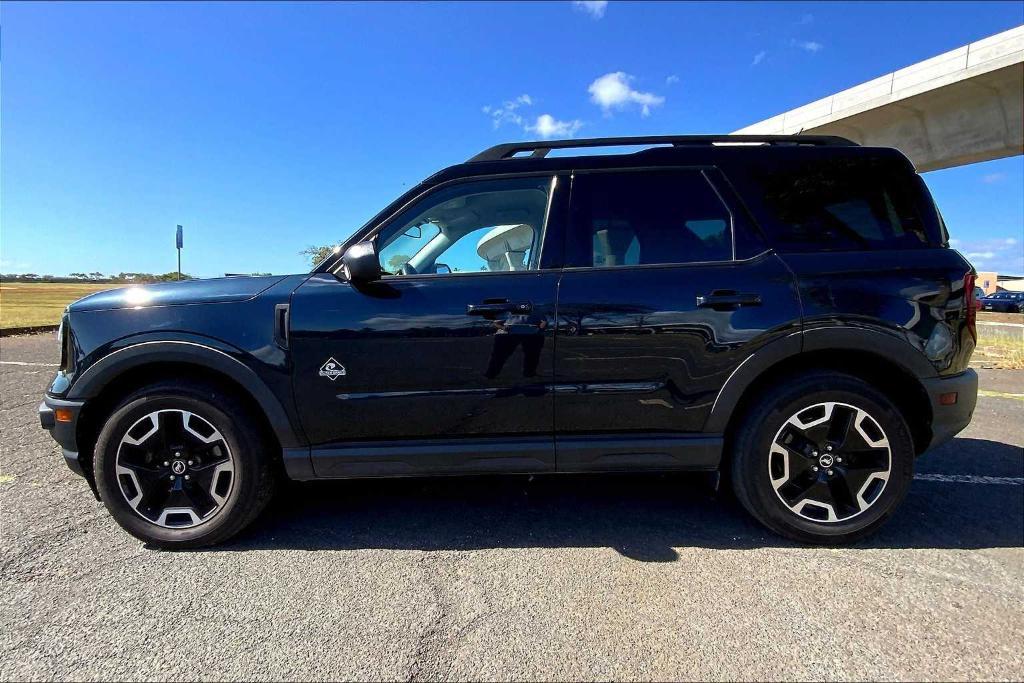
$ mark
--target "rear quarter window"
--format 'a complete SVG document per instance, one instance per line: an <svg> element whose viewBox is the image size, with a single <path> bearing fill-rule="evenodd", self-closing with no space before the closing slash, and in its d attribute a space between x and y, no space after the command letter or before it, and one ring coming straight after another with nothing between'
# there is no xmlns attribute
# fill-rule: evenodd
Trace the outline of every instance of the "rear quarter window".
<svg viewBox="0 0 1024 683"><path fill-rule="evenodd" d="M754 207L769 238L778 249L790 251L831 251L907 249L942 245L944 240L935 209L923 183L913 172L892 160L856 158L836 158L769 164L752 164L743 169L748 182L745 199Z"/></svg>

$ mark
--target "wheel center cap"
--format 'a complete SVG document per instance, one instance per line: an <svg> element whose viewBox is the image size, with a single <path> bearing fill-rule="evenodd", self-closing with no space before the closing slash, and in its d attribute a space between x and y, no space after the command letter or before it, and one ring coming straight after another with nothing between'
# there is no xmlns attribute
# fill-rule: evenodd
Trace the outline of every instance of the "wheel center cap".
<svg viewBox="0 0 1024 683"><path fill-rule="evenodd" d="M824 468L828 468L832 466L834 462L834 458L832 454L826 453L819 456L819 465Z"/></svg>
<svg viewBox="0 0 1024 683"><path fill-rule="evenodd" d="M178 475L182 474L186 471L187 467L185 460L174 460L171 465L171 469L173 473Z"/></svg>

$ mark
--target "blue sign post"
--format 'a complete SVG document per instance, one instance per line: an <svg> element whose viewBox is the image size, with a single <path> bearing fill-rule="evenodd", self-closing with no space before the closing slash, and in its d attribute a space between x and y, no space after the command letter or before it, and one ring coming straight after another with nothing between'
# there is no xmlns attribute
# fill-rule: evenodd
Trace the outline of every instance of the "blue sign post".
<svg viewBox="0 0 1024 683"><path fill-rule="evenodd" d="M176 245L178 257L178 271L177 278L180 282L181 276L181 250L183 246L183 227L180 225L176 225Z"/></svg>

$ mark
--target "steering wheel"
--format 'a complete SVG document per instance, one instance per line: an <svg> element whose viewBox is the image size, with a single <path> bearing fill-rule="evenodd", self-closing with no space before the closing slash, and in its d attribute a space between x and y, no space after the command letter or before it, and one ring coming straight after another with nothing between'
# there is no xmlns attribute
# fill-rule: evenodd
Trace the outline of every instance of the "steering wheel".
<svg viewBox="0 0 1024 683"><path fill-rule="evenodd" d="M399 272L400 275L413 275L418 274L416 269L410 263L406 262L400 267Z"/></svg>

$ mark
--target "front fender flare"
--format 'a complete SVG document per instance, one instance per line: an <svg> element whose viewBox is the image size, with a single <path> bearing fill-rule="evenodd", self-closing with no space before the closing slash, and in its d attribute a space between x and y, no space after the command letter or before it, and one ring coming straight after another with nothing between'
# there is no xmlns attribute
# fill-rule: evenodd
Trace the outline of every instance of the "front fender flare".
<svg viewBox="0 0 1024 683"><path fill-rule="evenodd" d="M281 402L252 369L224 351L201 343L186 341L161 340L157 341L142 341L110 353L89 366L74 382L67 395L68 400L86 400L96 396L114 379L130 369L151 363L182 363L208 368L229 377L246 390L262 409L282 448L294 448L306 445L293 426Z"/></svg>

